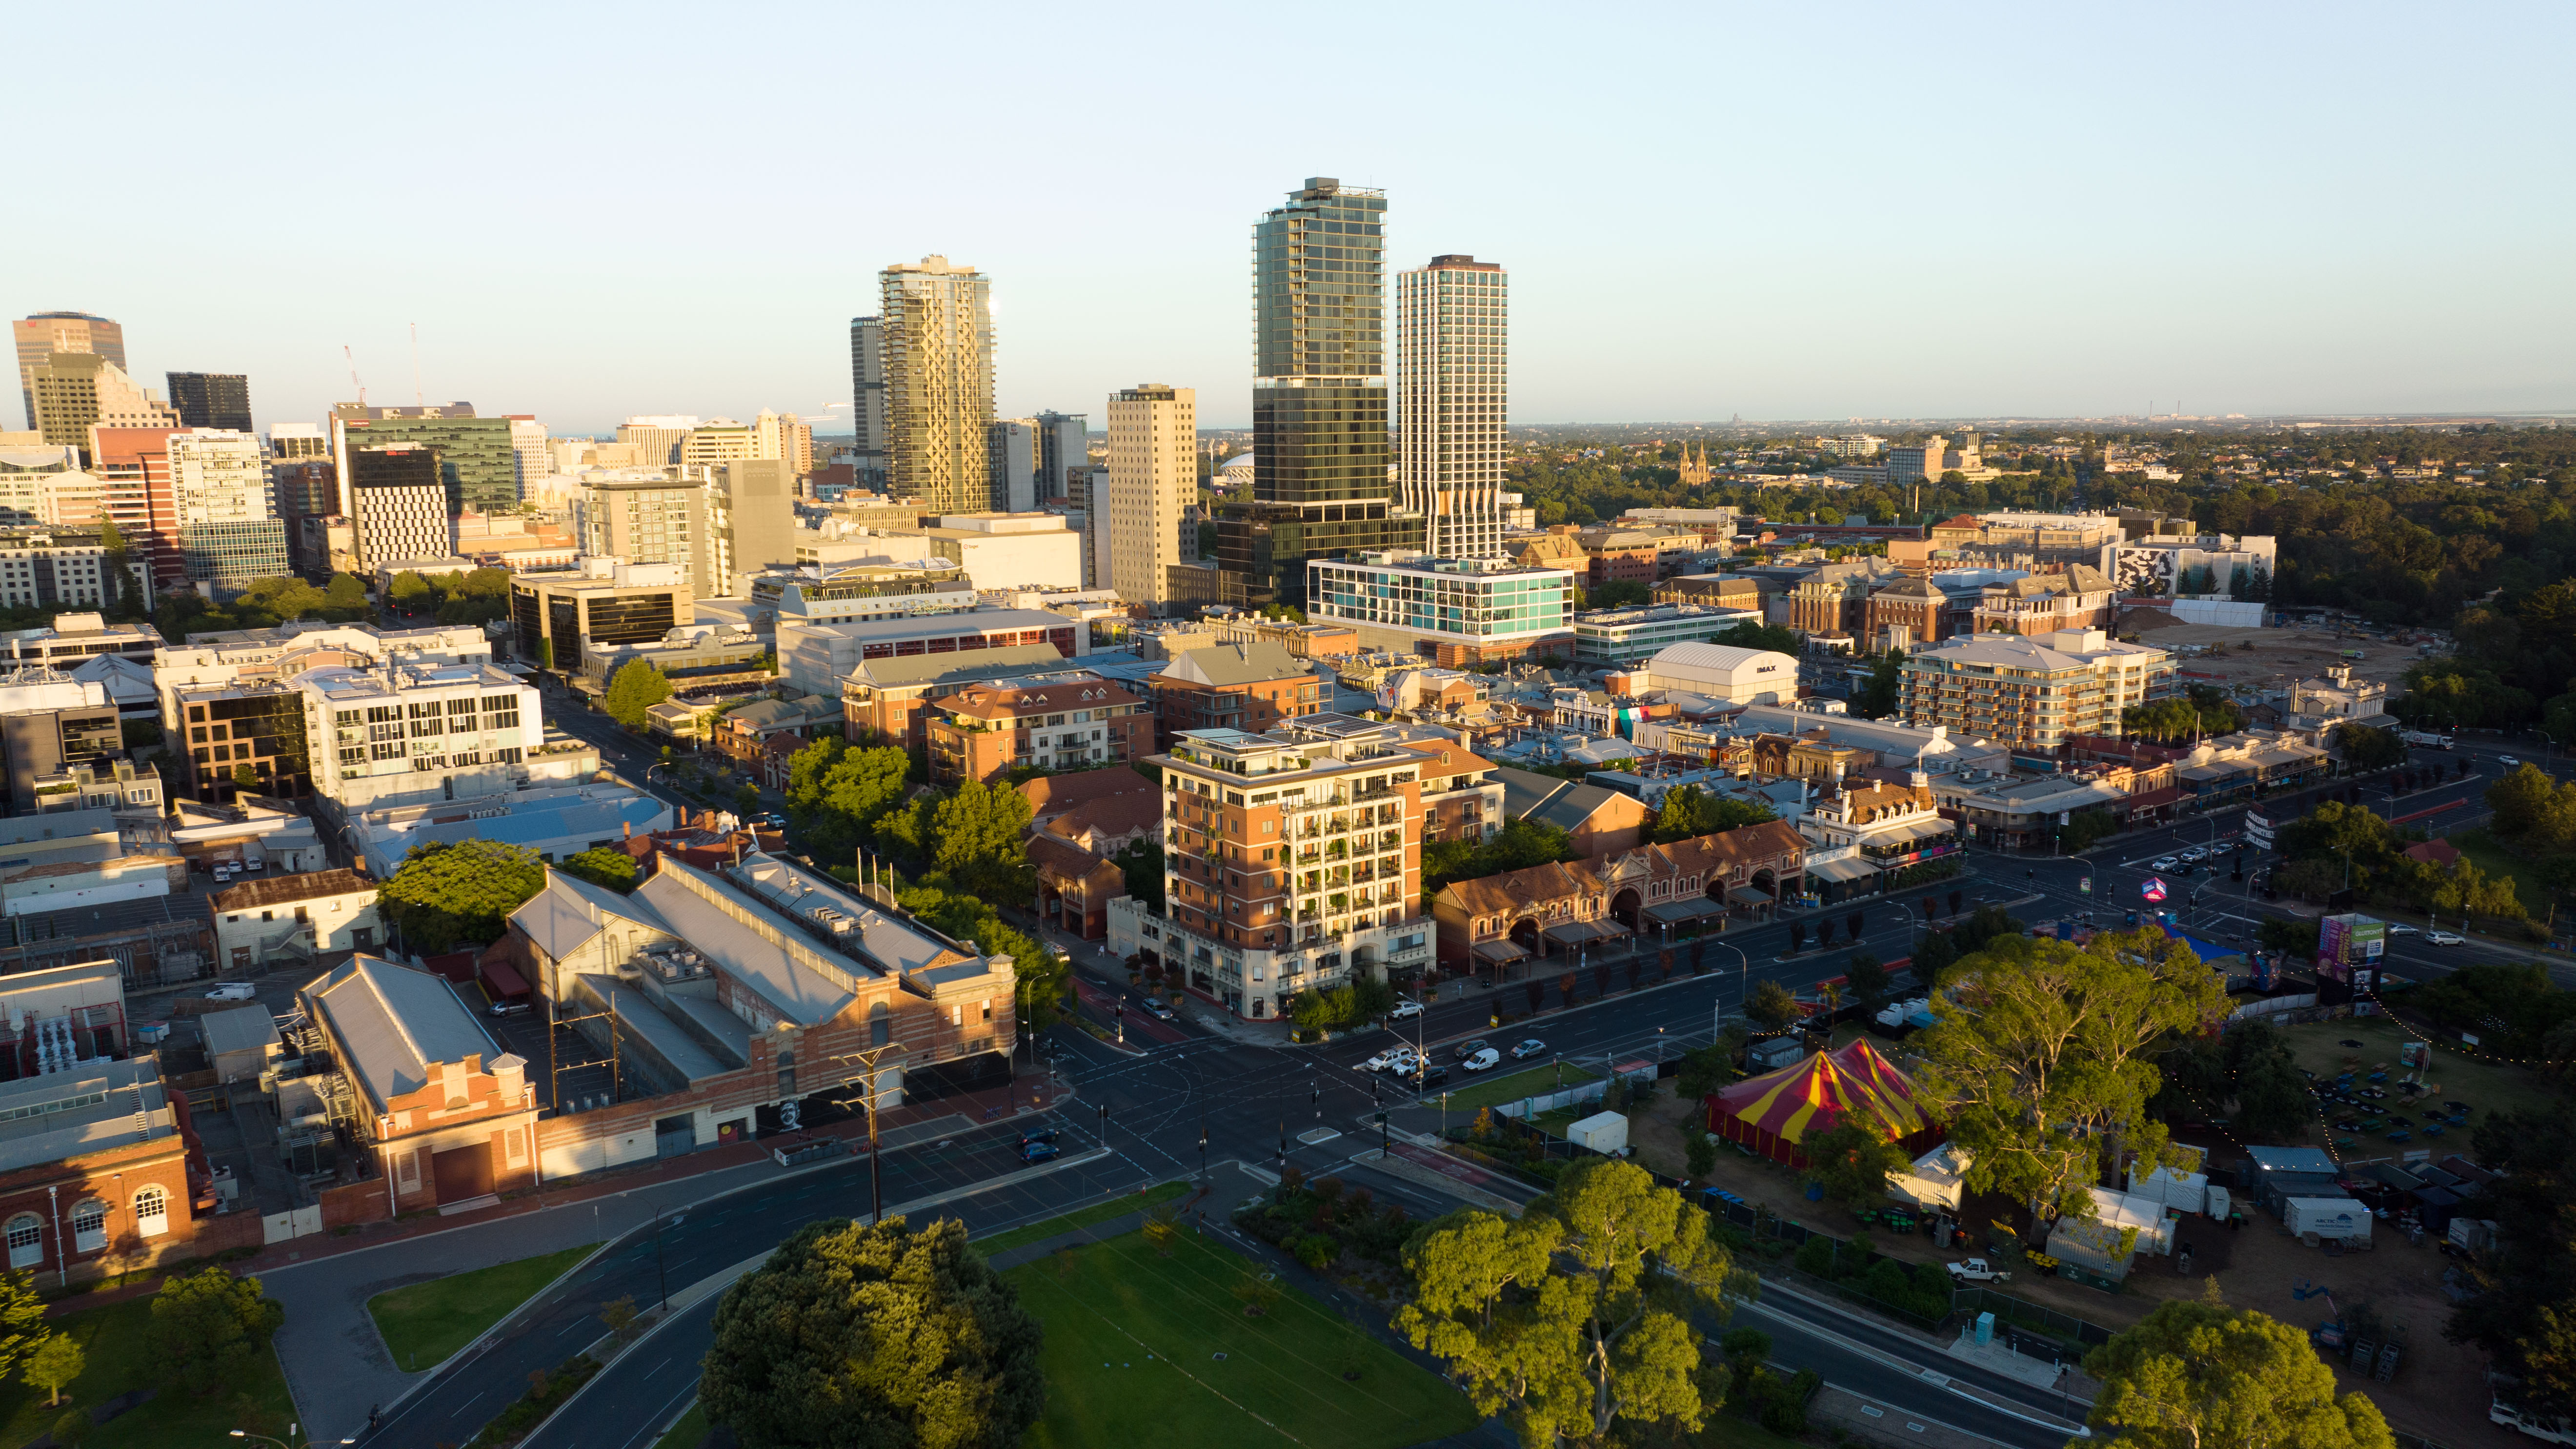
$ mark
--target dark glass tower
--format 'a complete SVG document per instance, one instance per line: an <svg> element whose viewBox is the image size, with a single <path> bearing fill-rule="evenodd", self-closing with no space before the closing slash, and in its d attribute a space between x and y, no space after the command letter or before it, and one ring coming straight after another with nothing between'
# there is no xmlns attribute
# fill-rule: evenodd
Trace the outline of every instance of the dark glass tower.
<svg viewBox="0 0 2576 1449"><path fill-rule="evenodd" d="M251 432L253 427L246 375L170 372L166 374L169 405L178 412L182 426Z"/></svg>
<svg viewBox="0 0 2576 1449"><path fill-rule="evenodd" d="M1376 549L1422 546L1422 517L1395 507L1390 463L1383 293L1383 192L1342 187L1334 178L1310 178L1284 205L1267 213L1255 227L1256 323L1253 498L1218 512L1218 556L1230 602L1303 606L1307 561Z"/></svg>

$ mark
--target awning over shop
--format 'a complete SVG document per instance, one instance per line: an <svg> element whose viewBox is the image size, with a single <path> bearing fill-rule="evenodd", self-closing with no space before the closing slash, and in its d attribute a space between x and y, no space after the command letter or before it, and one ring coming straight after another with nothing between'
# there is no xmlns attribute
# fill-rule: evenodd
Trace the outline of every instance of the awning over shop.
<svg viewBox="0 0 2576 1449"><path fill-rule="evenodd" d="M1775 905L1775 899L1771 893L1749 886L1735 886L1728 889L1728 899L1735 904L1757 907Z"/></svg>
<svg viewBox="0 0 2576 1449"><path fill-rule="evenodd" d="M1661 924L1677 924L1724 914L1726 907L1723 902L1702 895L1660 902L1644 910L1645 919Z"/></svg>
<svg viewBox="0 0 2576 1449"><path fill-rule="evenodd" d="M1831 882L1841 882L1861 879L1878 874L1881 868L1855 857L1808 865L1806 872L1810 879Z"/></svg>
<svg viewBox="0 0 2576 1449"><path fill-rule="evenodd" d="M2182 793L2179 787L2165 786L2131 795L2119 802L2131 816L2144 811L2170 806L2179 801Z"/></svg>
<svg viewBox="0 0 2576 1449"><path fill-rule="evenodd" d="M1506 964L1526 958L1528 954L1523 948L1508 940L1478 944L1473 949L1473 954L1478 958L1493 964Z"/></svg>
<svg viewBox="0 0 2576 1449"><path fill-rule="evenodd" d="M1924 840L1948 836L1956 832L1956 824L1944 818L1934 817L1907 822L1886 831L1874 833L1864 838L1862 843L1868 846L1886 849L1910 845Z"/></svg>
<svg viewBox="0 0 2576 1449"><path fill-rule="evenodd" d="M1604 918L1600 920L1569 922L1548 928L1545 933L1546 937L1564 946L1575 946L1594 941L1619 938L1631 933L1616 921Z"/></svg>

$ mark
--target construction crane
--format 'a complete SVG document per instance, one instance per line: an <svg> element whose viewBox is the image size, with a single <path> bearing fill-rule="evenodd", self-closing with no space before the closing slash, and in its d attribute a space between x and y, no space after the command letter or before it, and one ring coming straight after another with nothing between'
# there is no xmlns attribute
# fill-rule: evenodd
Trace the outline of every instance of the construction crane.
<svg viewBox="0 0 2576 1449"><path fill-rule="evenodd" d="M365 407L365 387L360 379L355 365L353 352L348 344L344 344L344 356L347 360L353 386L356 390L358 405Z"/></svg>

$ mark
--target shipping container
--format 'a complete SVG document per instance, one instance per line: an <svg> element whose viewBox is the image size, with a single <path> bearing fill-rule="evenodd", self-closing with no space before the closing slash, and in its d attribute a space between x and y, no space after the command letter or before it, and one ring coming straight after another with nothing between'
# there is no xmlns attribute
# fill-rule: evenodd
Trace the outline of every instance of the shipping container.
<svg viewBox="0 0 2576 1449"><path fill-rule="evenodd" d="M2367 1241L2371 1238L2371 1212L2365 1205L2351 1198L2296 1197L2286 1200L2284 1207L2284 1224L2293 1235L2315 1234L2319 1237Z"/></svg>

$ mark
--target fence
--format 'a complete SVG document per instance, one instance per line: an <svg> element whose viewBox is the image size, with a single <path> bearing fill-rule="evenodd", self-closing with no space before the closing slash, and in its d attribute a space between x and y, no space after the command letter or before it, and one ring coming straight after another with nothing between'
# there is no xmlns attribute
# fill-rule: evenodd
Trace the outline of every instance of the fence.
<svg viewBox="0 0 2576 1449"><path fill-rule="evenodd" d="M1560 1107L1602 1100L1606 1094L1609 1083L1597 1080L1579 1086L1550 1093L1533 1095L1515 1102L1498 1105L1493 1109L1498 1116L1517 1119L1539 1115Z"/></svg>
<svg viewBox="0 0 2576 1449"><path fill-rule="evenodd" d="M1994 1312L1998 1323L2028 1328L2088 1349L2109 1341L2112 1330L1978 1284L1953 1289L1951 1316L1972 1318L1983 1312Z"/></svg>
<svg viewBox="0 0 2576 1449"><path fill-rule="evenodd" d="M2256 1018L2283 1014L2317 1006L2320 1000L2314 992L2274 997L2250 1002L2232 1011L2229 1020L2232 1024Z"/></svg>

